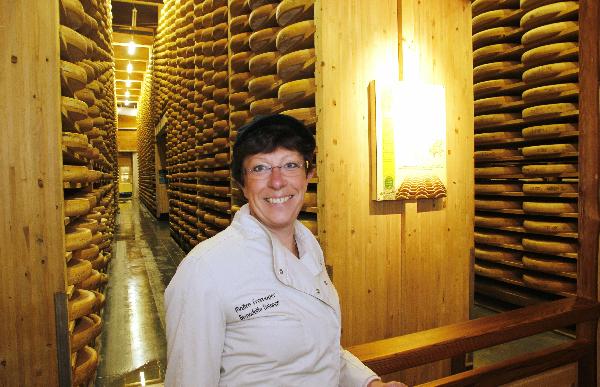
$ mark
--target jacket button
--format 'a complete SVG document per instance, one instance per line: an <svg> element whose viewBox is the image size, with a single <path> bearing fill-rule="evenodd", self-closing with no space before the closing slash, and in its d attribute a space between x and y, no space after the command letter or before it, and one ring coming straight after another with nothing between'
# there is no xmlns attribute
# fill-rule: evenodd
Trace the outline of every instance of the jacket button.
<svg viewBox="0 0 600 387"><path fill-rule="evenodd" d="M320 291L317 287L316 292L318 294L320 294Z"/></svg>
<svg viewBox="0 0 600 387"><path fill-rule="evenodd" d="M284 273L283 269L279 269L279 273L282 274Z"/></svg>

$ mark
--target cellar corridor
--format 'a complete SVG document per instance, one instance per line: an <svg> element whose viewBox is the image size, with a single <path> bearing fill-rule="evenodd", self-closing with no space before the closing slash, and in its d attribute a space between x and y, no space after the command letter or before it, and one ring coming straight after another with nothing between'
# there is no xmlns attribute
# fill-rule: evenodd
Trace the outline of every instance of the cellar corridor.
<svg viewBox="0 0 600 387"><path fill-rule="evenodd" d="M170 236L167 222L158 222L136 199L120 200L119 206L118 225L114 243L114 256L109 269L110 280L107 290L107 303L104 310L104 328L101 340L99 369L96 382L96 386L151 385L161 385L164 375L166 360L166 341L165 336L163 294L165 288L174 274L177 266L184 256L183 252Z"/></svg>

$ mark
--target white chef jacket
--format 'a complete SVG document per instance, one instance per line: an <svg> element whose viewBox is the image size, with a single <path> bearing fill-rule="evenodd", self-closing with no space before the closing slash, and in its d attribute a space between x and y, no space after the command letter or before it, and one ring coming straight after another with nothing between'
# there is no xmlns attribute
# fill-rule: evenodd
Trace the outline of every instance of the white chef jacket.
<svg viewBox="0 0 600 387"><path fill-rule="evenodd" d="M246 386L301 387L328 386L362 387L378 377L355 357L340 347L340 312L338 295L325 270L322 251L312 233L299 222L295 221L295 232L300 258L296 257L253 216L246 204L236 214L230 226L220 233L196 246L181 263L165 292L168 363L165 386L226 386L231 387Z"/></svg>

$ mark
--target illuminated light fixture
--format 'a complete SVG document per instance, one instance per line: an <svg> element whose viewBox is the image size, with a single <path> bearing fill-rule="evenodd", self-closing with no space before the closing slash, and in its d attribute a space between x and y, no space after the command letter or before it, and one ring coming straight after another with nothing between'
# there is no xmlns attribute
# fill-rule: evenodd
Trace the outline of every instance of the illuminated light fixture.
<svg viewBox="0 0 600 387"><path fill-rule="evenodd" d="M127 66L126 70L127 68L127 73L130 73L128 74L132 73L133 69L133 67L131 63L132 62L128 62Z"/></svg>
<svg viewBox="0 0 600 387"><path fill-rule="evenodd" d="M419 73L419 58L413 47L403 46L403 81L384 79L373 81L369 84L370 115L370 138L372 146L371 199L377 201L400 200L439 199L446 197L446 112L444 87L421 80Z"/></svg>
<svg viewBox="0 0 600 387"><path fill-rule="evenodd" d="M124 102L124 106L129 106L130 102L127 98Z"/></svg>
<svg viewBox="0 0 600 387"><path fill-rule="evenodd" d="M145 374L142 370L140 373L140 384L142 387L146 386Z"/></svg>
<svg viewBox="0 0 600 387"><path fill-rule="evenodd" d="M131 21L132 19L131 28L131 32L132 32L130 40L128 44L128 53L130 56L135 54L136 49L136 45L133 38L133 30L134 30L136 26L137 14L137 10L134 5L132 12L132 16Z"/></svg>
<svg viewBox="0 0 600 387"><path fill-rule="evenodd" d="M125 84L127 88L131 87L131 80L128 78L125 82Z"/></svg>
<svg viewBox="0 0 600 387"><path fill-rule="evenodd" d="M130 97L130 93L129 90L126 90L125 95L126 98L128 99Z"/></svg>

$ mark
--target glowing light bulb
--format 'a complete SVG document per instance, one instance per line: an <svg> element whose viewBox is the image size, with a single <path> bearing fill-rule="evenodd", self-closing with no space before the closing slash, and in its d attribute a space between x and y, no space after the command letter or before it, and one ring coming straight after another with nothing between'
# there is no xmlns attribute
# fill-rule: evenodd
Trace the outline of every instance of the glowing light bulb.
<svg viewBox="0 0 600 387"><path fill-rule="evenodd" d="M125 93L125 97L128 98L130 97L130 93L128 89Z"/></svg>
<svg viewBox="0 0 600 387"><path fill-rule="evenodd" d="M128 78L125 82L127 88L131 87L131 80L129 79Z"/></svg>
<svg viewBox="0 0 600 387"><path fill-rule="evenodd" d="M129 106L130 102L127 98L124 102L124 106Z"/></svg>
<svg viewBox="0 0 600 387"><path fill-rule="evenodd" d="M127 50L129 55L134 55L136 50L136 45L132 38L128 44L128 48Z"/></svg>
<svg viewBox="0 0 600 387"><path fill-rule="evenodd" d="M127 72L130 73L132 73L133 69L133 67L131 63L132 62L128 62L127 68Z"/></svg>

